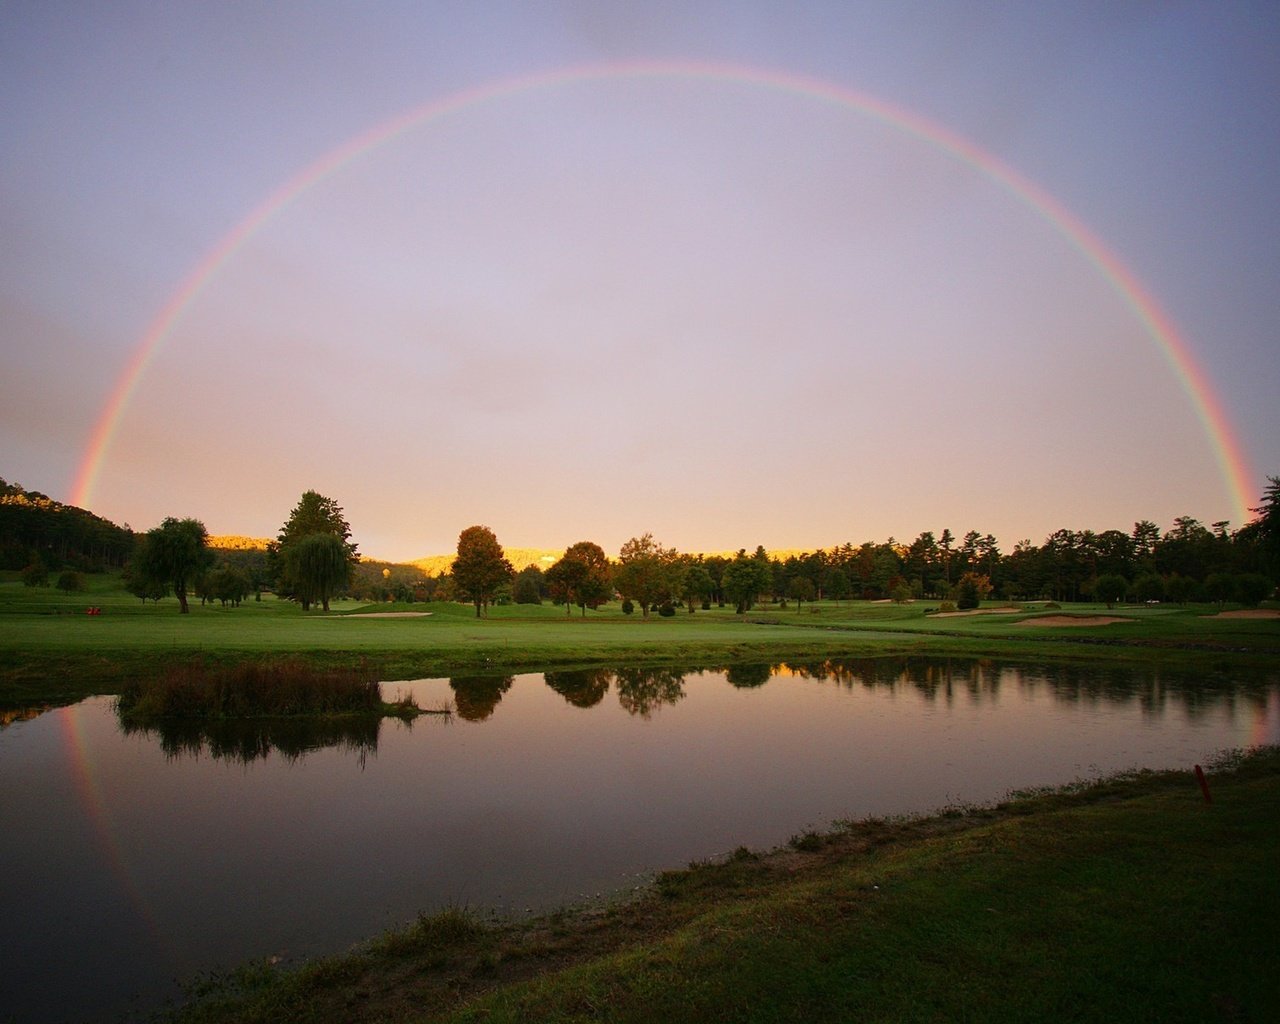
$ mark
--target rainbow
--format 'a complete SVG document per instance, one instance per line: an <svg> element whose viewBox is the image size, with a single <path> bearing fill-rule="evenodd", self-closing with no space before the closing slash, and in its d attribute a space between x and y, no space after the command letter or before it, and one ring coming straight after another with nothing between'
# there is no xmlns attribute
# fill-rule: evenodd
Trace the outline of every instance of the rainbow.
<svg viewBox="0 0 1280 1024"><path fill-rule="evenodd" d="M584 82L632 78L676 78L757 86L840 107L886 125L968 165L994 181L1052 227L1092 265L1136 317L1185 392L1213 450L1237 520L1243 524L1256 497L1248 459L1209 377L1171 320L1123 262L1089 228L1042 188L969 140L928 119L873 96L818 79L739 65L680 61L645 61L575 66L499 80L430 101L359 134L321 156L270 194L218 241L185 278L156 315L116 381L90 435L74 481L71 503L83 507L90 504L108 449L141 378L191 302L255 232L305 192L363 154L408 131L444 117L522 92Z"/></svg>
<svg viewBox="0 0 1280 1024"><path fill-rule="evenodd" d="M85 727L85 718L97 712L87 701L57 711L66 747L74 785L110 872L120 885L130 904L135 908L152 938L158 941L161 929L153 909L140 888L110 811L110 805L96 772Z"/></svg>

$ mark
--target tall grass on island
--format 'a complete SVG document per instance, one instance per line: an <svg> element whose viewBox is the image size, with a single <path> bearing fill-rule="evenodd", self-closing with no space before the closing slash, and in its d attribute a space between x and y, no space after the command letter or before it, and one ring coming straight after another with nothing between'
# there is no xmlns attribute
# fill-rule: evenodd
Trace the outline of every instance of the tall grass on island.
<svg viewBox="0 0 1280 1024"><path fill-rule="evenodd" d="M280 659L211 666L195 661L174 665L155 678L135 679L122 687L116 707L123 722L144 723L170 719L210 719L281 718L305 716L393 716L408 720L425 712L408 696L385 702L374 670L367 666L321 668L301 659Z"/></svg>

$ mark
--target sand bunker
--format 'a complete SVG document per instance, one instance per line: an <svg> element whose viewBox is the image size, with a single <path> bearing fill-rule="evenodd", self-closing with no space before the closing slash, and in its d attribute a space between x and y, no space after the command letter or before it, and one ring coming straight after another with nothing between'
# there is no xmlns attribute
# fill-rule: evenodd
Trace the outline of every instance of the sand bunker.
<svg viewBox="0 0 1280 1024"><path fill-rule="evenodd" d="M1000 607L998 608L974 609L962 611L934 613L928 617L933 618L956 617L977 615L996 614L1008 614L1020 612L1021 609L1013 607Z"/></svg>
<svg viewBox="0 0 1280 1024"><path fill-rule="evenodd" d="M1210 618L1231 619L1280 619L1280 611L1269 609L1246 609L1221 612Z"/></svg>
<svg viewBox="0 0 1280 1024"><path fill-rule="evenodd" d="M355 617L368 618L411 618L426 617L432 615L432 612L403 612L383 612L361 613L353 613L345 615L340 618L351 618Z"/></svg>
<svg viewBox="0 0 1280 1024"><path fill-rule="evenodd" d="M1016 625L1023 626L1052 627L1081 627L1100 626L1131 621L1127 618L1107 616L1083 616L1049 615L1019 621Z"/></svg>

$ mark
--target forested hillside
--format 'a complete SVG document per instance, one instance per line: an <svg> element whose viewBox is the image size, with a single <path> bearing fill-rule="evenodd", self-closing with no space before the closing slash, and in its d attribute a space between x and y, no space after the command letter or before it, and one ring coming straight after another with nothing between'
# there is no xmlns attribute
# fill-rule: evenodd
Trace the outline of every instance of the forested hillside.
<svg viewBox="0 0 1280 1024"><path fill-rule="evenodd" d="M28 491L16 483L10 483L0 478L0 568L17 570L38 562L51 569L69 566L82 571L124 566L133 551L134 537L132 532L81 508L64 504L36 491Z"/></svg>

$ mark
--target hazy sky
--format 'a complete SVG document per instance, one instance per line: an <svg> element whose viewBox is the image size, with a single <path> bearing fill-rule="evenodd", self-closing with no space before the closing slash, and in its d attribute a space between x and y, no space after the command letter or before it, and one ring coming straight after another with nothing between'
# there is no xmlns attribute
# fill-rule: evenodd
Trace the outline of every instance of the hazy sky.
<svg viewBox="0 0 1280 1024"><path fill-rule="evenodd" d="M1280 8L1274 3L602 3L0 2L0 475L145 530L167 515L200 517L211 532L273 536L305 488L341 503L365 554L398 559L451 550L463 527L484 522L508 545L553 547L591 538L611 552L643 530L683 550L824 546L950 530L993 532L1006 550L1062 527L1128 530L1135 519L1242 520L1219 440L1249 463L1247 504L1280 465ZM1165 350L1113 281L1034 205L964 155L867 112L876 99L939 127L1036 185L1090 230L1161 308L1221 403L1229 434L1216 439ZM107 403L150 336L157 342L117 420L87 495L75 493ZM303 189L288 184L346 145L351 156ZM417 110L401 132L364 149L355 140Z"/></svg>

